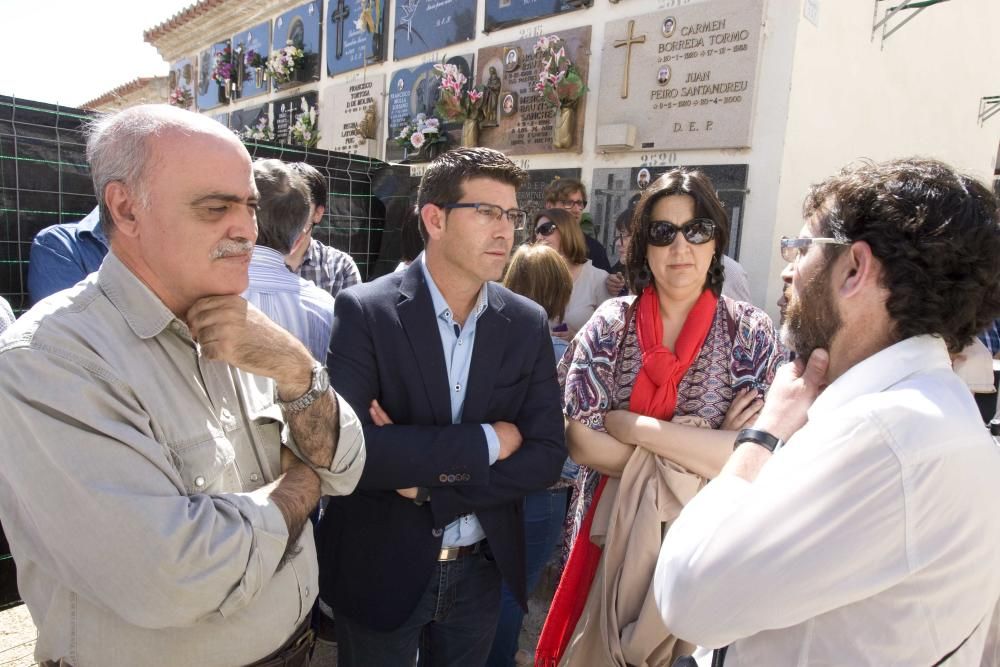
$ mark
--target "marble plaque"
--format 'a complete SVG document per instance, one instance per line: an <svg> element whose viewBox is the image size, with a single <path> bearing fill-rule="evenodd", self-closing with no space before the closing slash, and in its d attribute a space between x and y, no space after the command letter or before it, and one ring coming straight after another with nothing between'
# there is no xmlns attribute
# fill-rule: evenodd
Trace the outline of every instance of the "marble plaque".
<svg viewBox="0 0 1000 667"><path fill-rule="evenodd" d="M598 111L598 150L663 150L746 147L750 145L753 99L756 89L763 0L713 0L607 23L603 48L600 95L602 102ZM627 125L636 127L634 142L602 138L623 135L610 130Z"/></svg>
<svg viewBox="0 0 1000 667"><path fill-rule="evenodd" d="M475 36L477 0L395 0L394 21L394 60L400 60L462 42L472 40Z"/></svg>
<svg viewBox="0 0 1000 667"><path fill-rule="evenodd" d="M234 57L237 65L236 71L239 75L239 97L244 98L257 96L269 92L269 86L265 78L265 68L249 66L247 62L265 62L270 52L271 34L271 22L264 22L233 36L232 40Z"/></svg>
<svg viewBox="0 0 1000 667"><path fill-rule="evenodd" d="M593 0L486 0L485 32L487 33L533 20L584 8L590 8L593 4Z"/></svg>
<svg viewBox="0 0 1000 667"><path fill-rule="evenodd" d="M544 208L544 200L543 193L545 188L556 178L581 180L581 168L570 168L568 169L531 169L527 171L528 177L527 181L519 188L517 196L519 206L532 214L538 210Z"/></svg>
<svg viewBox="0 0 1000 667"><path fill-rule="evenodd" d="M532 154L554 152L581 152L585 111L589 95L585 94L576 106L574 141L569 149L554 149L553 136L558 110L546 104L534 89L539 73L539 64L533 52L536 37L479 49L476 62L477 74L476 81L495 91L495 98L490 102L497 105L494 113L497 125L491 128L484 122L480 132L480 145L496 148L510 155ZM564 40L567 53L585 82L588 78L591 28L587 26L555 33Z"/></svg>
<svg viewBox="0 0 1000 667"><path fill-rule="evenodd" d="M434 69L434 63L426 63L416 67L397 70L392 75L389 82L387 112L386 161L397 161L403 158L403 150L392 139L398 135L402 126L410 119L421 113L432 116L439 96L440 79ZM472 78L472 68L473 56L468 54L449 57L445 62L456 65L467 78ZM448 133L452 145L460 142L462 122L452 123L443 123L444 130Z"/></svg>
<svg viewBox="0 0 1000 667"><path fill-rule="evenodd" d="M322 20L322 0L314 0L286 12L274 20L272 43L272 51L286 46L289 41L304 51L305 61L303 70L297 73L294 80L283 84L275 84L275 90L285 90L308 82L320 80L320 64Z"/></svg>
<svg viewBox="0 0 1000 667"><path fill-rule="evenodd" d="M387 9L387 0L330 0L328 6L327 43L327 53L326 58L328 75L333 76L383 61L385 56L385 31L388 24Z"/></svg>
<svg viewBox="0 0 1000 667"><path fill-rule="evenodd" d="M665 165L658 162L643 166L594 169L588 209L591 213L598 239L607 249L612 264L618 261L614 240L616 218L619 214L637 203L645 187L661 175L679 165ZM712 182L730 218L730 241L726 253L738 260L749 167L745 164L726 165L683 165L688 169L697 169L705 173Z"/></svg>
<svg viewBox="0 0 1000 667"><path fill-rule="evenodd" d="M196 100L198 109L205 110L215 108L223 104L227 104L229 100L225 87L217 83L211 76L215 65L217 53L221 53L230 48L229 39L218 43L199 54L198 83Z"/></svg>
<svg viewBox="0 0 1000 667"><path fill-rule="evenodd" d="M384 94L384 74L364 78L360 77L341 83L325 86L321 94L321 106L325 111L320 133L324 138L324 146L329 150L374 157L383 134Z"/></svg>
<svg viewBox="0 0 1000 667"><path fill-rule="evenodd" d="M273 102L274 125L275 143L284 144L292 144L291 130L302 111L303 99L310 108L317 108L317 115L319 115L317 104L318 97L316 92L308 92L300 95L293 95L286 98L278 99Z"/></svg>
<svg viewBox="0 0 1000 667"><path fill-rule="evenodd" d="M172 94L176 91L187 94L190 98L191 104L184 107L193 110L196 97L197 89L195 78L195 64L193 59L189 58L183 58L171 64L170 70L168 74L168 82L169 90L168 94Z"/></svg>

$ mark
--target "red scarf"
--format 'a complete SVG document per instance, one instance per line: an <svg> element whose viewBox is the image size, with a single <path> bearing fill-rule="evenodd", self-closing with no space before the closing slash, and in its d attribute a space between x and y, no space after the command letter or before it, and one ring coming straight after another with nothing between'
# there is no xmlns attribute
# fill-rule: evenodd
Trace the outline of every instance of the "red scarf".
<svg viewBox="0 0 1000 667"><path fill-rule="evenodd" d="M663 330L658 297L654 288L649 285L639 298L636 321L642 364L631 395L630 411L667 421L672 418L676 406L678 384L701 349L711 327L719 299L709 290L704 290L689 313L675 344L676 354L662 344ZM536 649L535 667L556 667L563 656L581 615L600 561L601 549L589 539L594 514L607 480L602 476L571 551L556 591Z"/></svg>

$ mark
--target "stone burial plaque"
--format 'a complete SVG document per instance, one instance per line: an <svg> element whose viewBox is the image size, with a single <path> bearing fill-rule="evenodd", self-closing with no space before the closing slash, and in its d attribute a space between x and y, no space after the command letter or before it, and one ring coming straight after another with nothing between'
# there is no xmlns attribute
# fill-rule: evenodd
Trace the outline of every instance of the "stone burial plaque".
<svg viewBox="0 0 1000 667"><path fill-rule="evenodd" d="M591 213L598 239L604 244L613 265L618 259L614 241L616 219L619 214L637 203L644 188L664 173L680 165L651 165L645 166L594 169L588 209ZM742 216L747 192L748 166L744 164L725 165L683 165L686 169L703 171L711 181L730 218L730 241L726 253L738 260L742 225Z"/></svg>
<svg viewBox="0 0 1000 667"><path fill-rule="evenodd" d="M319 112L317 105L317 93L312 91L275 100L273 103L275 144L292 144L291 130L302 111L303 99L310 108L315 108L318 116ZM320 126L321 119L317 118L317 126Z"/></svg>
<svg viewBox="0 0 1000 667"><path fill-rule="evenodd" d="M282 84L275 83L275 90L285 90L304 83L320 80L320 66L322 15L322 0L314 0L286 12L274 20L272 43L272 52L286 46L289 42L303 50L305 58L303 69L298 71L292 81Z"/></svg>
<svg viewBox="0 0 1000 667"><path fill-rule="evenodd" d="M749 147L764 0L712 0L607 23L603 48L597 139L597 150L660 150Z"/></svg>
<svg viewBox="0 0 1000 667"><path fill-rule="evenodd" d="M465 41L472 40L475 36L476 14L477 0L395 0L394 49L393 57L396 61Z"/></svg>
<svg viewBox="0 0 1000 667"><path fill-rule="evenodd" d="M271 22L264 22L233 36L232 41L234 58L239 79L239 97L244 98L255 96L269 92L268 82L265 78L266 69L262 66L256 68L247 62L266 63L270 51L271 35Z"/></svg>
<svg viewBox="0 0 1000 667"><path fill-rule="evenodd" d="M487 33L533 20L584 8L590 8L593 4L593 0L486 0L485 19L485 26L484 31Z"/></svg>
<svg viewBox="0 0 1000 667"><path fill-rule="evenodd" d="M527 171L528 179L518 190L517 196L519 207L532 214L543 208L545 203L543 193L548 184L557 179L572 179L581 180L581 168L570 168L568 169L531 169Z"/></svg>
<svg viewBox="0 0 1000 667"><path fill-rule="evenodd" d="M215 66L216 53L221 53L230 48L230 42L226 40L215 44L210 48L200 53L199 60L197 98L197 107L201 110L211 109L230 102L224 86L217 83L212 77L212 73Z"/></svg>
<svg viewBox="0 0 1000 667"><path fill-rule="evenodd" d="M186 105L176 104L183 108L193 110L196 97L197 89L195 78L195 67L192 58L183 58L171 64L168 76L168 93L171 97L171 104L175 95L182 95L186 94L190 100L190 104Z"/></svg>
<svg viewBox="0 0 1000 667"><path fill-rule="evenodd" d="M533 53L536 37L509 43L486 47L479 50L477 58L477 82L487 85L487 104L497 106L486 112L488 118L493 117L496 125L492 126L488 119L481 124L480 145L492 147L511 155L546 153L554 151L581 153L585 110L588 94L581 98L576 107L574 141L569 149L554 149L553 144L554 127L559 111L545 103L534 88L539 76L540 63ZM586 26L556 33L564 42L568 57L578 69L584 81L588 81L591 28Z"/></svg>
<svg viewBox="0 0 1000 667"><path fill-rule="evenodd" d="M382 120L385 76L379 75L364 77L359 76L347 81L325 86L321 94L321 106L325 110L321 132L325 146L329 150L375 157L384 124Z"/></svg>
<svg viewBox="0 0 1000 667"><path fill-rule="evenodd" d="M333 76L360 68L367 64L383 62L385 54L385 32L387 24L387 0L329 0L328 6L327 45L327 74Z"/></svg>
<svg viewBox="0 0 1000 667"><path fill-rule="evenodd" d="M385 138L386 144L385 161L397 161L404 158L404 151L394 140L404 125L418 114L423 113L429 116L436 115L434 110L440 94L440 78L434 68L434 63L427 63L415 67L397 70L391 76L389 83L387 119L388 132ZM444 63L456 65L462 74L471 80L473 57L471 53L447 58ZM450 136L448 146L459 145L461 138L462 122L446 122L442 119L442 129Z"/></svg>
<svg viewBox="0 0 1000 667"><path fill-rule="evenodd" d="M229 121L228 126L232 130L244 140L254 140L247 137L256 128L263 118L265 123L269 117L269 104L259 105L231 111L229 115Z"/></svg>

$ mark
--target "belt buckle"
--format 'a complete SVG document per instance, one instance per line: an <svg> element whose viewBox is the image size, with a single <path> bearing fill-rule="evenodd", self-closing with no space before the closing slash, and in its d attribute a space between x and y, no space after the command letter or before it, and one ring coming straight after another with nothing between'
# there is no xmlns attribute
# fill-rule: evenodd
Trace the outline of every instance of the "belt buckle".
<svg viewBox="0 0 1000 667"><path fill-rule="evenodd" d="M447 562L456 560L460 554L461 547L447 547L440 549L438 559L439 562Z"/></svg>

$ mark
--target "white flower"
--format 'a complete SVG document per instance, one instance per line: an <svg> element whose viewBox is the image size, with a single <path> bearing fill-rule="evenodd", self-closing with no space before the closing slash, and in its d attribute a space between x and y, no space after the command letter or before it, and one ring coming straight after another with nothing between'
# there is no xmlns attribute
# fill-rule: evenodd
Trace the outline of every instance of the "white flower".
<svg viewBox="0 0 1000 667"><path fill-rule="evenodd" d="M423 129L423 134L438 134L440 129L436 126L427 125Z"/></svg>
<svg viewBox="0 0 1000 667"><path fill-rule="evenodd" d="M364 29L364 22L362 17L360 17L354 22L355 28L356 30L361 31Z"/></svg>
<svg viewBox="0 0 1000 667"><path fill-rule="evenodd" d="M427 117L425 113L422 112L417 114L416 119L418 122L422 122L426 120Z"/></svg>
<svg viewBox="0 0 1000 667"><path fill-rule="evenodd" d="M419 150L423 146L425 142L425 138L423 133L418 131L413 133L410 137L410 142L415 149Z"/></svg>
<svg viewBox="0 0 1000 667"><path fill-rule="evenodd" d="M438 128L440 122L438 118L433 117L428 119L427 119L425 123L426 127Z"/></svg>

